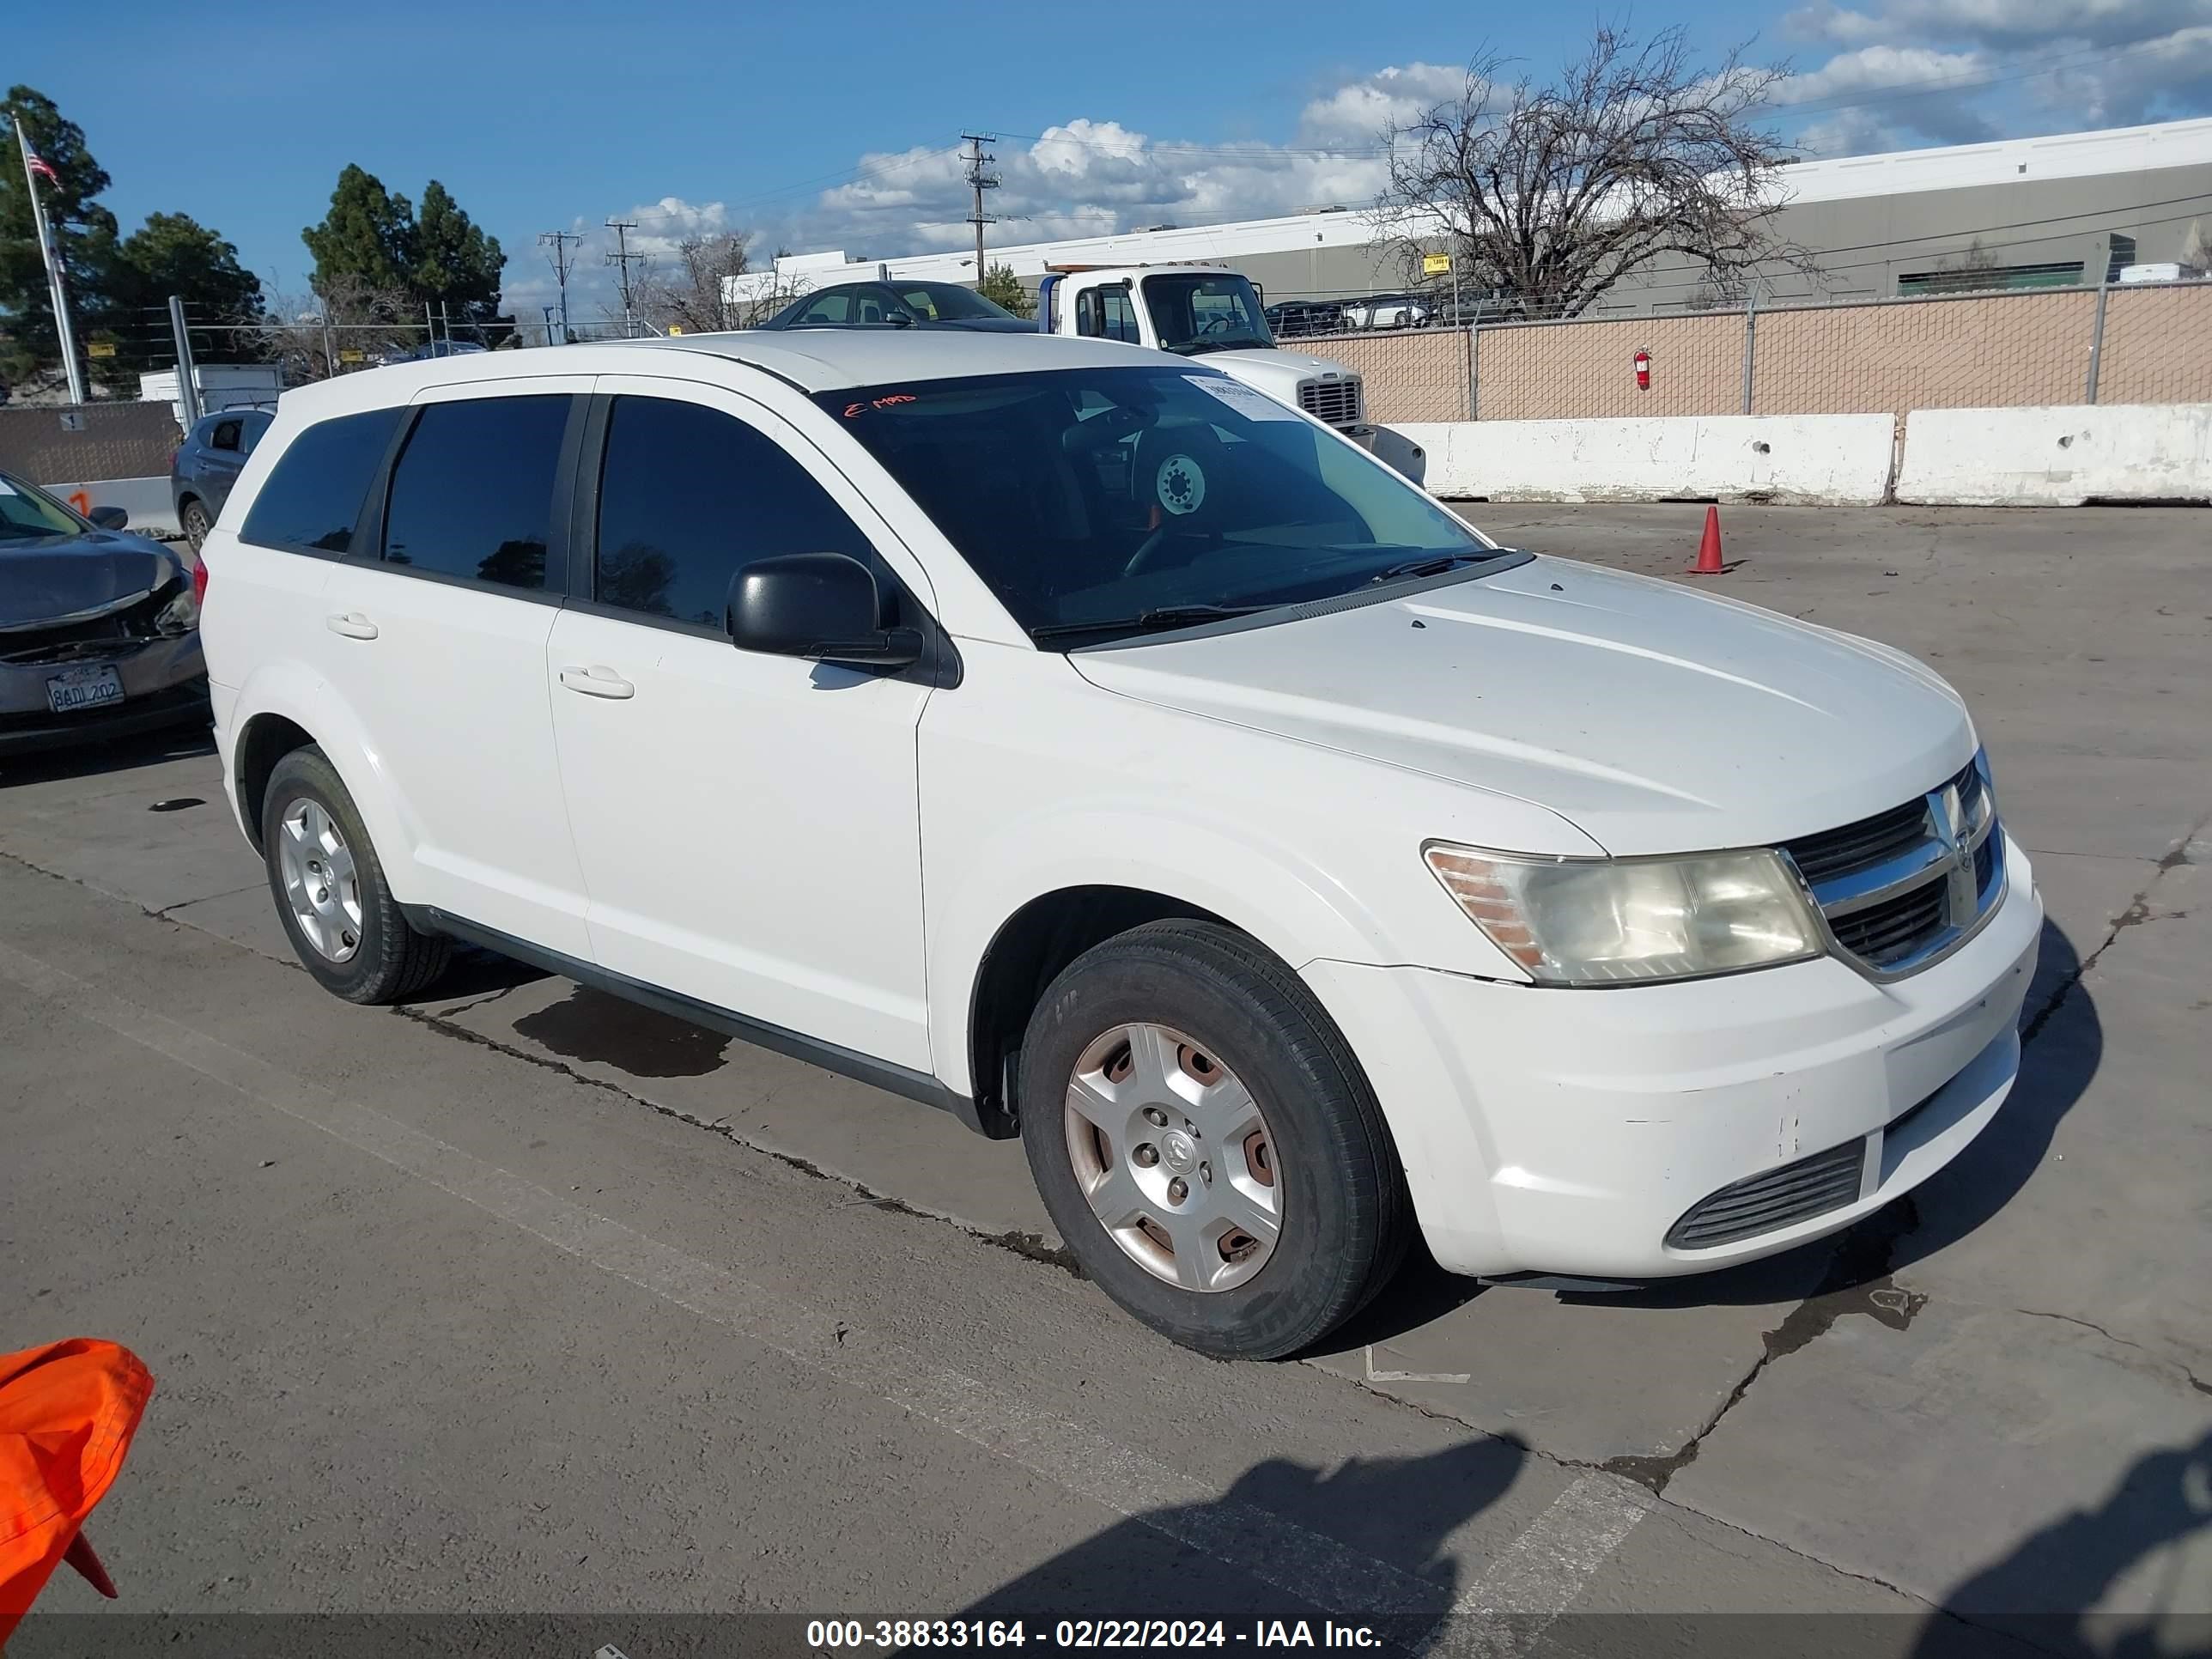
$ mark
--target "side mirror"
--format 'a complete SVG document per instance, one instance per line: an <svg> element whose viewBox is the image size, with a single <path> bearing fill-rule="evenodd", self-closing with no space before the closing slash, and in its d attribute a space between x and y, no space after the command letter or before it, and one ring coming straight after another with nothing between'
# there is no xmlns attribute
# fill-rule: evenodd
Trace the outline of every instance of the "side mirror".
<svg viewBox="0 0 2212 1659"><path fill-rule="evenodd" d="M882 627L880 599L873 575L862 562L845 554L826 551L769 556L744 566L732 580L726 607L726 629L738 649L855 667L901 669L921 659L925 642L918 629Z"/></svg>
<svg viewBox="0 0 2212 1659"><path fill-rule="evenodd" d="M129 522L129 515L125 509L118 506L103 504L92 507L86 516L96 528L109 531L118 531L124 529Z"/></svg>

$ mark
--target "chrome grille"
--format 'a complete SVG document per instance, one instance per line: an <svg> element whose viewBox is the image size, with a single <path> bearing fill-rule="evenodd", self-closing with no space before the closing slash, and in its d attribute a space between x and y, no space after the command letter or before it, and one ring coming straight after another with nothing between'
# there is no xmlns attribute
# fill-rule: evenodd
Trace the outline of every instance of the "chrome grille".
<svg viewBox="0 0 2212 1659"><path fill-rule="evenodd" d="M1841 829L1790 843L1789 848L1808 883L1815 884L1905 852L1925 838L1927 823L1924 798Z"/></svg>
<svg viewBox="0 0 2212 1659"><path fill-rule="evenodd" d="M1818 903L1836 949L1884 977L1896 977L1929 965L1977 928L2002 891L2002 835L1980 757L1924 796L1850 824L1787 842L1784 848Z"/></svg>
<svg viewBox="0 0 2212 1659"><path fill-rule="evenodd" d="M1362 417L1362 382L1356 375L1329 380L1303 380L1298 386L1299 408L1329 425L1358 424Z"/></svg>
<svg viewBox="0 0 2212 1659"><path fill-rule="evenodd" d="M1680 1249L1708 1249L1770 1232L1852 1203L1860 1194L1866 1141L1861 1138L1718 1189L1690 1209L1669 1230L1663 1241L1668 1247Z"/></svg>

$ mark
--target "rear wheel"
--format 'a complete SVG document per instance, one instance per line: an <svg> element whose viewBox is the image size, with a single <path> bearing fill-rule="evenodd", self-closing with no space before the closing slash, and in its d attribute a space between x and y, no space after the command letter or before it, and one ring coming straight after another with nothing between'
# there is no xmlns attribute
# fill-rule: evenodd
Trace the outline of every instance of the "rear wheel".
<svg viewBox="0 0 2212 1659"><path fill-rule="evenodd" d="M1087 951L1054 981L1033 1016L1022 1051L1020 1097L1023 1139L1041 1193L1060 1234L1090 1275L1127 1311L1177 1342L1224 1358L1278 1358L1310 1347L1365 1304L1398 1268L1410 1237L1410 1209L1395 1149L1372 1093L1343 1038L1294 974L1247 938L1218 924L1176 921L1134 928Z"/></svg>
<svg viewBox="0 0 2212 1659"><path fill-rule="evenodd" d="M180 527L195 555L201 551L211 526L211 521L204 505L195 498L185 503L179 513Z"/></svg>
<svg viewBox="0 0 2212 1659"><path fill-rule="evenodd" d="M322 751L311 746L286 754L271 774L262 805L262 837L269 880L284 930L303 966L329 991L349 1000L367 1004L394 1001L418 994L441 973L451 951L447 940L420 933L409 924L385 879L382 867L351 798Z"/></svg>

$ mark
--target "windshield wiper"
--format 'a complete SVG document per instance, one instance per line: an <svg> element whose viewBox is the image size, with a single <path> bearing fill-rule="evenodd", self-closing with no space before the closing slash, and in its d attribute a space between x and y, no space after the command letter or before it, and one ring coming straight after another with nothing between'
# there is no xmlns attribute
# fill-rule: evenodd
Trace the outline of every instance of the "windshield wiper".
<svg viewBox="0 0 2212 1659"><path fill-rule="evenodd" d="M1420 577L1442 574L1462 565L1485 562L1495 556L1495 553L1431 555L1389 566L1370 579L1370 586L1396 580Z"/></svg>
<svg viewBox="0 0 2212 1659"><path fill-rule="evenodd" d="M1268 349L1267 343L1253 336L1223 339L1201 339L1164 349L1186 356L1200 355L1210 351L1228 349Z"/></svg>
<svg viewBox="0 0 2212 1659"><path fill-rule="evenodd" d="M1138 633L1176 629L1238 617L1277 607L1273 605L1226 605L1194 604L1145 610L1130 617L1050 624L1028 629L1035 641L1096 633Z"/></svg>

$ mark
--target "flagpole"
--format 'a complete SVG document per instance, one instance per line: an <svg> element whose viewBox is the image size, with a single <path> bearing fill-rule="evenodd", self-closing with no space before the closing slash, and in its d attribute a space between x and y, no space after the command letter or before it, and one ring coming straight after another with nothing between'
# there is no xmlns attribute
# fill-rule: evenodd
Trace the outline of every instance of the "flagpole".
<svg viewBox="0 0 2212 1659"><path fill-rule="evenodd" d="M24 171L41 258L46 268L70 401L80 405L86 402L85 386L77 357L60 257L52 237L36 175L31 165L32 150L24 134L19 116L13 124Z"/></svg>

